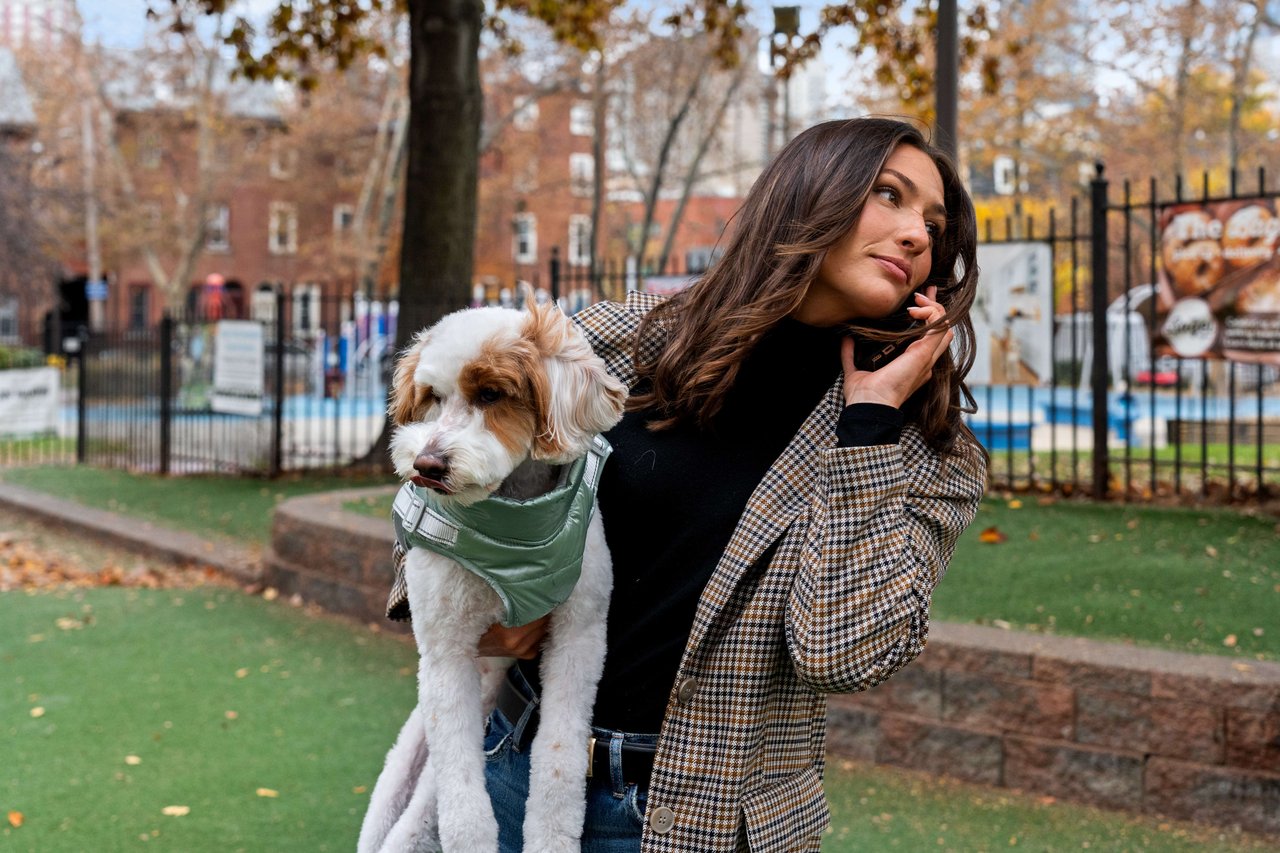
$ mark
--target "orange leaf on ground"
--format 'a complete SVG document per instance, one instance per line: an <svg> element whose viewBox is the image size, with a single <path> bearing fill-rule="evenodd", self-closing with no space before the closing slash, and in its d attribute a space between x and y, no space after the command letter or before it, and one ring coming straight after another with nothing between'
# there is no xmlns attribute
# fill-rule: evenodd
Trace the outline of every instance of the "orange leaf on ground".
<svg viewBox="0 0 1280 853"><path fill-rule="evenodd" d="M979 534L979 541L988 544L999 544L1007 541L1008 536L996 527L992 526L985 529Z"/></svg>
<svg viewBox="0 0 1280 853"><path fill-rule="evenodd" d="M258 797L275 798L279 796L278 791L268 788L258 788L256 792Z"/></svg>
<svg viewBox="0 0 1280 853"><path fill-rule="evenodd" d="M12 827L17 828L22 826L24 821L24 816L22 812L16 811L10 811L8 814L8 822Z"/></svg>

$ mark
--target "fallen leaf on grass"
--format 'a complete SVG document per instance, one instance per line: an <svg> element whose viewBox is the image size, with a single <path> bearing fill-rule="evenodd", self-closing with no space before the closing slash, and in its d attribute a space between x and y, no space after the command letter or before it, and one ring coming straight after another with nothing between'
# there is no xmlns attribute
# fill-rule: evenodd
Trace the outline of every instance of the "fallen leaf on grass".
<svg viewBox="0 0 1280 853"><path fill-rule="evenodd" d="M22 812L16 811L10 811L7 816L9 824L14 828L18 828L22 826L24 821L24 816Z"/></svg>
<svg viewBox="0 0 1280 853"><path fill-rule="evenodd" d="M190 812L190 807L183 805L171 805L163 808L162 813L167 816L187 816Z"/></svg>
<svg viewBox="0 0 1280 853"><path fill-rule="evenodd" d="M1023 504L1021 500L1017 499L1013 499L1007 502L1007 507L1014 510L1022 508Z"/></svg>
<svg viewBox="0 0 1280 853"><path fill-rule="evenodd" d="M1223 640L1223 645L1230 648L1236 646L1238 641L1236 634L1228 634Z"/></svg>
<svg viewBox="0 0 1280 853"><path fill-rule="evenodd" d="M142 764L142 759L136 755L127 755L124 760L127 765L134 766Z"/></svg>
<svg viewBox="0 0 1280 853"><path fill-rule="evenodd" d="M37 706L30 710L30 716L37 719L43 717L45 713L45 708Z"/></svg>
<svg viewBox="0 0 1280 853"><path fill-rule="evenodd" d="M267 798L276 798L279 796L279 792L273 789L262 787L256 790L257 796Z"/></svg>
<svg viewBox="0 0 1280 853"><path fill-rule="evenodd" d="M979 542L987 544L1000 544L1007 541L1008 536L996 527L992 526L982 530L979 536Z"/></svg>

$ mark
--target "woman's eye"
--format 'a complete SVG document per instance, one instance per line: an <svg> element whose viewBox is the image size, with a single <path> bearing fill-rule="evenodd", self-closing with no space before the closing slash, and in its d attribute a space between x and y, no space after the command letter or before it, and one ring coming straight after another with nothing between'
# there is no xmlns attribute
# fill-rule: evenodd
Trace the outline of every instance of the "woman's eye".
<svg viewBox="0 0 1280 853"><path fill-rule="evenodd" d="M502 399L503 394L500 390L493 388L481 388L476 397L480 403L486 405L495 403Z"/></svg>
<svg viewBox="0 0 1280 853"><path fill-rule="evenodd" d="M931 238L936 239L942 232L942 227L938 222L926 221L926 231L930 234Z"/></svg>
<svg viewBox="0 0 1280 853"><path fill-rule="evenodd" d="M892 203L898 203L899 195L895 188L888 186L881 186L876 188L874 192L886 200Z"/></svg>

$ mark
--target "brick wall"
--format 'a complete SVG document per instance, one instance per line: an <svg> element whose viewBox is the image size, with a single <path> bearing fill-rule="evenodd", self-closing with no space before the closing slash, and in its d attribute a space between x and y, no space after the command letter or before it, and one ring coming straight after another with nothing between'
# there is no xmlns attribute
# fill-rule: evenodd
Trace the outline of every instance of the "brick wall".
<svg viewBox="0 0 1280 853"><path fill-rule="evenodd" d="M854 758L922 770L1116 808L1280 834L1280 665L1204 655L1191 655L1098 642L935 622L927 649L915 663L868 693L830 698L829 750Z"/></svg>
<svg viewBox="0 0 1280 853"><path fill-rule="evenodd" d="M1152 650L1123 645L934 622L928 646L920 658L884 684L860 695L830 697L827 747L832 753L1109 807L1280 834L1280 664ZM288 596L296 593L328 610L390 627L383 613L392 578L390 520L343 511L344 502L394 491L366 489L290 500L277 507L264 579Z"/></svg>

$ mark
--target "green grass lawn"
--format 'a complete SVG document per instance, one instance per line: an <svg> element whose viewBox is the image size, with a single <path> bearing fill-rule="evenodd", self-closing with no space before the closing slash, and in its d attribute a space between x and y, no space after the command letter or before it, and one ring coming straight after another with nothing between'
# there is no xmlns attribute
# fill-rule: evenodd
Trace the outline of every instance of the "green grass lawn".
<svg viewBox="0 0 1280 853"><path fill-rule="evenodd" d="M0 849L29 851L91 851L160 848L179 851L287 850L353 850L360 822L383 758L414 699L415 654L409 643L218 586L180 590L88 589L54 593L0 593L0 736L5 755L0 764L0 815L21 812L21 827L1 823ZM165 815L171 805L190 809L184 816Z"/></svg>
<svg viewBox="0 0 1280 853"><path fill-rule="evenodd" d="M825 853L872 853L885 850L917 851L982 851L1005 850L1057 851L1113 851L1156 850L1174 853L1181 851L1215 851L1276 850L1276 840L1210 827L1164 821L1064 803L1053 798L969 784L921 773L835 759L828 768L825 784L833 824L821 847Z"/></svg>
<svg viewBox="0 0 1280 853"><path fill-rule="evenodd" d="M44 467L0 469L0 481L187 531L231 539L250 544L265 545L269 538L274 505L288 498L322 491L394 484L394 478L372 474L320 474L292 475L274 480L245 477L202 476L166 477L82 466L71 468Z"/></svg>
<svg viewBox="0 0 1280 853"><path fill-rule="evenodd" d="M225 588L211 587L158 590L110 588L0 593L0 737L5 753L0 766L0 816L21 812L21 826L0 820L0 849L44 853L157 849L202 853L352 850L377 772L414 698L414 651L406 641ZM903 850L1081 849L1264 850L1263 841L1213 830L1112 813L889 769L836 762L828 774L834 826L823 848L830 851Z"/></svg>
<svg viewBox="0 0 1280 853"><path fill-rule="evenodd" d="M933 615L939 619L1007 625L1014 628L1129 641L1171 649L1280 660L1280 540L1275 519L1221 509L1203 510L1063 501L1041 504L1033 497L985 500L972 527L963 535L947 575L935 593ZM982 543L982 531L993 527L1008 538L999 544Z"/></svg>

